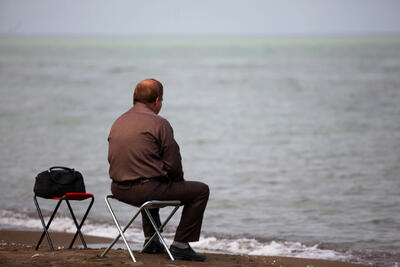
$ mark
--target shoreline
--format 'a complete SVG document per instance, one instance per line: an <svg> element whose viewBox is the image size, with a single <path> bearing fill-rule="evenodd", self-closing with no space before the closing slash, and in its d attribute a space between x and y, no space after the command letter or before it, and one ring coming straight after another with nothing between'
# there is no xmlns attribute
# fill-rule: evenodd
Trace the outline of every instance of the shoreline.
<svg viewBox="0 0 400 267"><path fill-rule="evenodd" d="M7 230L0 230L0 265L5 266L68 266L72 265L77 266L118 266L124 264L147 266L219 266L223 267L232 266L270 266L291 267L297 266L358 267L365 267L370 265L357 264L337 261L273 256L256 256L225 254L205 253L208 259L204 262L196 262L177 260L172 263L167 254L149 255L134 251L134 255L137 260L136 264L132 262L126 249L113 249L108 253L106 257L102 258L100 256L104 249L112 240L108 238L94 236L84 235L89 249L74 248L72 249L66 249L74 234L55 232L50 232L54 246L56 250L54 251L49 250L46 238L38 250L35 250L35 245L41 234L41 231ZM82 245L78 237L75 246Z"/></svg>

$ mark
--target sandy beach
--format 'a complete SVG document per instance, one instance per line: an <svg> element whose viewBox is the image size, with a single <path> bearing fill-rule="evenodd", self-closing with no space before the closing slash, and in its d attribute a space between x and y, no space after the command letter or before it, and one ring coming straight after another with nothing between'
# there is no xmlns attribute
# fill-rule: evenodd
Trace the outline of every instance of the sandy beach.
<svg viewBox="0 0 400 267"><path fill-rule="evenodd" d="M111 239L91 236L85 236L89 249L82 249L78 248L66 249L72 237L72 234L62 233L51 233L56 250L51 252L48 248L46 239L38 251L33 247L40 236L40 232L34 231L26 231L0 230L0 266L109 266L131 265L136 266L221 266L278 266L283 267L318 266L335 267L339 266L348 267L359 267L368 265L354 264L334 261L311 259L306 259L283 257L216 254L207 253L207 260L204 262L194 262L177 260L172 262L166 254L154 255L144 254L134 251L137 262L133 264L126 250L122 249L111 250L106 257L100 258L103 248L98 248L100 244L107 244ZM77 241L77 245L81 244Z"/></svg>

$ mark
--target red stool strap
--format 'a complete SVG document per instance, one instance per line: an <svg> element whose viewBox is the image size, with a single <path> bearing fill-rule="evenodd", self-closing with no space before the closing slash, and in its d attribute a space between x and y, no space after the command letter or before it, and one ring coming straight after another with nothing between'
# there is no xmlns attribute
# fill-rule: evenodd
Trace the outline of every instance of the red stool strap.
<svg viewBox="0 0 400 267"><path fill-rule="evenodd" d="M59 200L63 198L66 200L84 200L92 197L95 195L88 193L82 193L70 192L72 193L67 193L62 197L54 197L51 199Z"/></svg>

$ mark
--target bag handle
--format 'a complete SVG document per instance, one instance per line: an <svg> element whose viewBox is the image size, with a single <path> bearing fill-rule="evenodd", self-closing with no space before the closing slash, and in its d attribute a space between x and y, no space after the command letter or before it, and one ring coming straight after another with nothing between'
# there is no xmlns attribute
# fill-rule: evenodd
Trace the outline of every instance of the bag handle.
<svg viewBox="0 0 400 267"><path fill-rule="evenodd" d="M57 169L61 169L72 172L75 172L75 169L67 168L69 167L58 166L55 166L51 167L47 170L51 173L52 170Z"/></svg>
<svg viewBox="0 0 400 267"><path fill-rule="evenodd" d="M57 181L55 178L52 173L53 170L58 169L64 170L69 172L73 173L73 177L75 178L75 169L67 168L69 167L57 166L52 166L54 167L50 167L48 170L51 179L54 183L63 185L64 184L68 184L74 181L75 179L74 180L64 181L65 182Z"/></svg>

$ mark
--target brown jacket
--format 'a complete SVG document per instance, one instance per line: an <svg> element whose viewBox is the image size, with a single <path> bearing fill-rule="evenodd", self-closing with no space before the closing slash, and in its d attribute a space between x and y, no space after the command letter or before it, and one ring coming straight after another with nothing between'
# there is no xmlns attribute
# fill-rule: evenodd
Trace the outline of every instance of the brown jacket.
<svg viewBox="0 0 400 267"><path fill-rule="evenodd" d="M137 102L132 108L118 118L114 123L111 129L108 139L109 144L108 159L110 164L109 171L110 178L117 182L133 180L140 178L149 178L163 176L167 176L173 180L183 180L183 172L179 147L174 138L172 128L168 121L154 113L154 111L143 103Z"/></svg>

